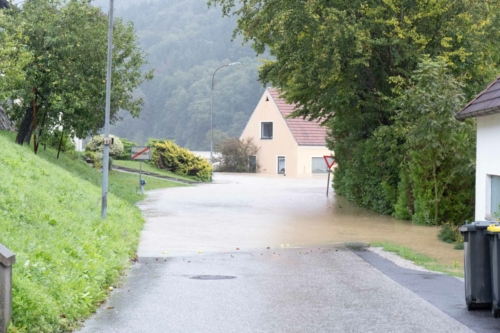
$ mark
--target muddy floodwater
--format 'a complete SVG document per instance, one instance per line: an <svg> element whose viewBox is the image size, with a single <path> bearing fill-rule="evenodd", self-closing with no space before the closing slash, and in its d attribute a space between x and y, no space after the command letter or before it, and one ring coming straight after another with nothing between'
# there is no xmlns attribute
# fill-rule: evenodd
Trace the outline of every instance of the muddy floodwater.
<svg viewBox="0 0 500 333"><path fill-rule="evenodd" d="M441 242L437 238L438 228L418 226L357 207L343 198L335 195L330 188L330 197L326 197L327 174L300 178L294 178L281 176L229 174L215 174L213 183L187 187L172 188L149 192L148 198L140 204L147 220L139 248L139 256L143 257L168 256L183 253L246 250L287 247L306 247L330 245L348 242L363 242L386 241L402 245L437 259L439 263L450 265L463 264L463 251L453 249L452 245Z"/></svg>

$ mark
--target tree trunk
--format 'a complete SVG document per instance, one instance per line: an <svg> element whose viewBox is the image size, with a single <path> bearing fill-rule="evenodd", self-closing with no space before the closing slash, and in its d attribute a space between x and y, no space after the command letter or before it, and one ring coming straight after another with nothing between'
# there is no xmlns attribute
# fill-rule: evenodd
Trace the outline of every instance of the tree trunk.
<svg viewBox="0 0 500 333"><path fill-rule="evenodd" d="M32 128L33 122L33 115L32 108L30 107L28 108L27 108L23 119L20 125L18 133L16 137L16 143L20 144L21 145L26 142L29 143L33 127Z"/></svg>
<svg viewBox="0 0 500 333"><path fill-rule="evenodd" d="M39 130L38 138L38 142L35 141L35 154L36 154L38 150L38 146L40 141L42 137L44 127L47 114L47 111L45 111L42 122L42 124Z"/></svg>
<svg viewBox="0 0 500 333"><path fill-rule="evenodd" d="M439 212L438 205L439 201L438 200L438 188L437 173L436 166L434 163L433 168L434 188L435 199L434 200L434 211L435 209L434 216L434 224L437 225L438 225L438 210Z"/></svg>
<svg viewBox="0 0 500 333"><path fill-rule="evenodd" d="M61 136L59 146L57 156L57 158L58 160L60 153L62 145L63 137L64 132L63 134L64 129L62 129L61 132Z"/></svg>

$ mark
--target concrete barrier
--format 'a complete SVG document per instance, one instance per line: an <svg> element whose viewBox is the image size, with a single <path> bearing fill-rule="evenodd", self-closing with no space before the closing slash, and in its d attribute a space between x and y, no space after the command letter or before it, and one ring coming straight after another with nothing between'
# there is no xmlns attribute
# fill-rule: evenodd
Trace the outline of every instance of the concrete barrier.
<svg viewBox="0 0 500 333"><path fill-rule="evenodd" d="M9 323L11 319L12 311L12 266L16 261L15 254L5 247L4 245L0 244L0 333L6 333Z"/></svg>

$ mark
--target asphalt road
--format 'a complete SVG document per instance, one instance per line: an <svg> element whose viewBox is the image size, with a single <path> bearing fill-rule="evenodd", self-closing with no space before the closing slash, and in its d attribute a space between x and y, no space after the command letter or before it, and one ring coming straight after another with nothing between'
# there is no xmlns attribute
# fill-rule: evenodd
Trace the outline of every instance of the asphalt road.
<svg viewBox="0 0 500 333"><path fill-rule="evenodd" d="M266 196L251 188L262 183L262 178L250 181L248 191L232 182L237 176L222 175L219 184L155 192L142 205L147 221L139 249L139 262L133 265L121 286L113 291L109 301L88 321L80 332L118 332L122 333L143 332L187 333L210 332L414 332L496 332L500 326L500 321L493 319L487 311L467 313L463 299L463 282L452 277L403 269L369 251L352 251L338 244L312 246L315 236L322 245L326 239L305 231L303 236L309 246L278 244L281 239L300 242L300 229L288 228L289 214L307 213L317 204L312 195L324 183L317 180L288 181L292 189L278 199L281 203L275 211L266 206ZM275 195L287 188L281 182L265 181L265 192ZM239 225L227 216L238 216L242 221ZM182 204L182 200L188 200L196 205Z"/></svg>
<svg viewBox="0 0 500 333"><path fill-rule="evenodd" d="M354 253L344 249L307 249L264 250L255 252L213 254L163 259L150 258L141 260L131 271L123 287L113 294L112 298L94 318L87 322L84 332L180 332L250 332L457 332L469 332L468 328L446 314L406 288L395 282ZM200 280L192 278L201 275L216 275L236 278L219 280Z"/></svg>

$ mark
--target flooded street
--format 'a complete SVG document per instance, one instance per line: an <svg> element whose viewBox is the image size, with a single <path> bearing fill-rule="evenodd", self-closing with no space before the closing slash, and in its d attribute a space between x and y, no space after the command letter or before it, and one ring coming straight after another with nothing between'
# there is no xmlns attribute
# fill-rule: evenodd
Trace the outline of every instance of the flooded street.
<svg viewBox="0 0 500 333"><path fill-rule="evenodd" d="M197 252L228 252L236 249L247 250L269 247L273 248L288 247L293 248L335 244L349 242L362 242L387 241L405 246L437 259L439 263L452 266L457 263L461 266L463 262L463 253L459 250L454 250L452 245L441 242L437 238L438 228L418 226L357 207L343 198L335 195L330 188L330 197L326 199L326 175L317 175L306 178L292 178L283 176L227 174L215 173L213 184L205 184L193 187L184 187L150 192L147 200L140 204L148 221L142 236L139 252L139 257L168 256Z"/></svg>
<svg viewBox="0 0 500 333"><path fill-rule="evenodd" d="M440 263L451 265L456 261L462 262L462 251L453 250L451 245L437 241L437 228L420 227L358 208L333 195L326 199L326 175L304 178L256 175L216 174L212 184L173 188L148 192L148 198L140 204L146 219L138 251L139 258L129 272L123 284L95 316L86 322L82 333L190 332L237 333L271 332L278 333L383 332L497 332L497 323L488 312L467 312L463 296L464 282L451 276L401 267L371 251L349 249L339 244L349 242L388 241L406 246L439 259Z"/></svg>

